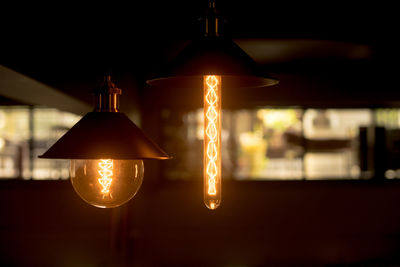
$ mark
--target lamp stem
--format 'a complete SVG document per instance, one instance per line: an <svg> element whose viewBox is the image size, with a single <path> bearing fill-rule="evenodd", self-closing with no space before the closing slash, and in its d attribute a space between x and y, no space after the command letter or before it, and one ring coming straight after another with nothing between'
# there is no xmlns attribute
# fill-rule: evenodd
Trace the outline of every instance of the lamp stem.
<svg viewBox="0 0 400 267"><path fill-rule="evenodd" d="M209 8L215 9L215 0L210 0L209 3Z"/></svg>
<svg viewBox="0 0 400 267"><path fill-rule="evenodd" d="M111 75L105 75L103 85L98 88L94 90L95 100L95 106L94 111L97 112L119 112L119 95L121 95L122 91L121 89L117 88L115 84L113 83L111 79Z"/></svg>
<svg viewBox="0 0 400 267"><path fill-rule="evenodd" d="M205 19L205 36L209 37L214 36L219 36L218 26L219 24L219 20L215 5L215 0L210 0L209 3L209 5Z"/></svg>

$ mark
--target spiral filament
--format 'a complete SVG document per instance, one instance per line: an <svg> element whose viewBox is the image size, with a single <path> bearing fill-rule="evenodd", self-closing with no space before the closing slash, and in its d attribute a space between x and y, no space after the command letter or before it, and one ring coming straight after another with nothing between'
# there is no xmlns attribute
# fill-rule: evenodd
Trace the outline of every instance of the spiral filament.
<svg viewBox="0 0 400 267"><path fill-rule="evenodd" d="M106 160L100 159L98 165L99 169L98 172L100 175L100 179L99 177L98 181L102 187L101 193L105 194L109 194L110 192L110 187L112 182L113 170L113 160L109 159L104 159Z"/></svg>
<svg viewBox="0 0 400 267"><path fill-rule="evenodd" d="M220 140L221 133L220 120L221 115L220 80L220 76L211 75L204 77L204 103L205 123L204 127L205 131L204 146L204 171L205 179L204 184L205 188L204 191L205 203L210 209L214 209L218 207L220 200L221 163Z"/></svg>

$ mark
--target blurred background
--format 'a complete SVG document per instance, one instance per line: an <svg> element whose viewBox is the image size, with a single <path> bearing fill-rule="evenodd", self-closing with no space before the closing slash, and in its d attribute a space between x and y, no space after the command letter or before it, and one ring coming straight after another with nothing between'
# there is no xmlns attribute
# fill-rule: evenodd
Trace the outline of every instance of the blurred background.
<svg viewBox="0 0 400 267"><path fill-rule="evenodd" d="M400 93L397 78L399 52L395 36L399 22L393 6L379 2L308 2L304 3L252 1L240 2L217 0L217 7L226 20L225 34L229 36L272 76L280 80L278 85L265 88L238 90L223 89L222 146L223 191L221 208L211 212L202 204L203 146L202 91L153 88L144 83L199 33L198 18L205 13L207 1L164 1L150 0L132 4L110 3L95 6L63 2L51 5L39 3L4 7L5 15L1 18L0 91L0 264L14 266L400 266L400 213L397 205L400 201ZM69 161L38 159L40 155L78 121L92 107L92 91L102 81L104 72L111 70L115 83L123 90L120 108L174 159L166 161L146 161L144 182L137 196L124 206L110 210L94 208L83 202L75 193L69 181Z"/></svg>

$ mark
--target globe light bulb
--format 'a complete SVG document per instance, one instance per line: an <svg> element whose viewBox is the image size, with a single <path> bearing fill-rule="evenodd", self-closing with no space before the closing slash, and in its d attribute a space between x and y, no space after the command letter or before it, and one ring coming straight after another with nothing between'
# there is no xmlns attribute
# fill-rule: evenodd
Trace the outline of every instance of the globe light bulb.
<svg viewBox="0 0 400 267"><path fill-rule="evenodd" d="M204 202L207 207L212 210L216 209L221 204L221 76L212 75L204 76L204 153Z"/></svg>
<svg viewBox="0 0 400 267"><path fill-rule="evenodd" d="M120 206L130 200L137 192L141 186L144 174L144 165L142 160L126 160L101 159L97 160L71 160L71 164L70 173L72 185L79 196L88 203L96 207L103 208L112 208Z"/></svg>

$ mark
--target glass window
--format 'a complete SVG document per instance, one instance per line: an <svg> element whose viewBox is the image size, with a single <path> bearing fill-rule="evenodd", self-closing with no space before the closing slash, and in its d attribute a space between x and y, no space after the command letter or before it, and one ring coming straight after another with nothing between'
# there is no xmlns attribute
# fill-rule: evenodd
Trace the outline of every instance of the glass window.
<svg viewBox="0 0 400 267"><path fill-rule="evenodd" d="M304 131L304 175L306 179L312 179L359 178L360 174L358 144L359 128L371 126L373 114L371 110L365 109L325 109L319 110L313 109L309 109L305 111L303 119Z"/></svg>
<svg viewBox="0 0 400 267"><path fill-rule="evenodd" d="M400 109L388 108L383 109L377 109L374 114L374 116L378 129L385 129L384 136L380 136L379 132L374 132L373 134L369 134L370 140L372 135L375 139L379 138L383 138L386 145L386 151L382 151L382 148L379 152L387 153L386 157L381 157L380 156L381 160L375 163L375 169L382 169L385 171L384 176L388 179L400 179ZM373 159L368 159L368 158L364 161L371 162L373 161ZM366 167L371 167L366 164Z"/></svg>
<svg viewBox="0 0 400 267"><path fill-rule="evenodd" d="M376 128L375 121L377 116L382 117L389 117L378 110L364 109L325 109L265 108L234 110L224 110L222 116L222 166L223 178L227 178L239 180L266 180L325 179L340 179L371 178L374 166L366 165L366 158L371 156L371 142L363 142L363 129ZM203 151L203 109L192 111L163 110L161 114L162 126L161 132L164 140L164 148L174 156L173 160L164 162L163 174L170 179L201 179L203 171L202 155ZM395 121L400 124L400 116L391 114L390 123L393 127ZM363 151L369 151L367 156ZM397 172L400 174L400 164Z"/></svg>
<svg viewBox="0 0 400 267"><path fill-rule="evenodd" d="M230 178L239 180L248 179L301 179L303 175L303 161L302 157L303 151L299 144L291 144L285 139L285 134L301 135L302 129L301 117L303 112L298 109L267 109L237 110L224 110L222 114L222 168L223 178ZM172 110L165 110L161 112L162 124L162 132L164 143L163 148L173 155L174 159L164 163L164 174L170 179L201 179L203 171L203 109L188 112Z"/></svg>
<svg viewBox="0 0 400 267"><path fill-rule="evenodd" d="M15 106L0 106L0 178L6 177L7 178L14 178L23 176L23 170L29 169L29 162L25 160L29 157L29 140L30 136L29 125L29 109L25 107Z"/></svg>
<svg viewBox="0 0 400 267"><path fill-rule="evenodd" d="M64 134L80 119L80 116L71 113L59 111L55 109L39 108L35 108L33 111L33 134L34 142L32 154L33 154L33 168L32 179L65 179L69 178L69 160L49 159L39 159L37 156L42 154Z"/></svg>
<svg viewBox="0 0 400 267"><path fill-rule="evenodd" d="M80 116L54 109L23 106L0 106L0 178L48 179L65 179L69 177L69 162L66 160L54 160L38 159L37 156L41 154L79 120Z"/></svg>
<svg viewBox="0 0 400 267"><path fill-rule="evenodd" d="M286 135L289 134L296 136L300 136L302 131L301 119L302 115L302 111L297 109L266 109L234 111L232 115L235 117L235 142L237 146L236 168L233 177L237 179L302 179L302 149L300 144L288 142Z"/></svg>

